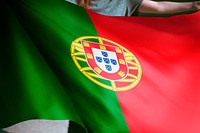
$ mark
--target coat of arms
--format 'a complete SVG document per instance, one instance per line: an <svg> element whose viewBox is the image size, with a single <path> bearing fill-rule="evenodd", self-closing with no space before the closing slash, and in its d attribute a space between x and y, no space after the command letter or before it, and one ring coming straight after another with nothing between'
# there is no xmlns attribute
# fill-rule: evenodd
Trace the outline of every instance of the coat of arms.
<svg viewBox="0 0 200 133"><path fill-rule="evenodd" d="M97 74L107 79L112 80L120 80L126 77L128 70L125 58L124 59L123 49L120 48L120 47L108 45L106 44L100 44L92 42L82 41L82 45L85 53L88 64Z"/></svg>
<svg viewBox="0 0 200 133"><path fill-rule="evenodd" d="M110 40L104 38L93 36L83 36L73 41L71 47L71 55L74 62L80 71L88 78L93 82L102 87L108 89L115 91L122 91L131 89L135 87L139 82L141 78L142 72L142 70L139 62L135 56L132 53L122 46Z"/></svg>

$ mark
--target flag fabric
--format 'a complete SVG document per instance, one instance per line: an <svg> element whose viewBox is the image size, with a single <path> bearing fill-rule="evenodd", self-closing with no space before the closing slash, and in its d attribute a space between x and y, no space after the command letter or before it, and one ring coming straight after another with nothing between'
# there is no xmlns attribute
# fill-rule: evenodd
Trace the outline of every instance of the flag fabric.
<svg viewBox="0 0 200 133"><path fill-rule="evenodd" d="M1 5L4 10L2 20L3 20L1 25L3 30L1 32L0 65L0 81L1 107L0 124L1 128L20 122L31 119L43 118L44 119L72 119L77 117L77 119L81 120L76 116L75 111L70 100L63 90L61 85L47 64L26 32L22 26L22 24L17 20L16 16L5 1ZM75 114L75 115L67 115L69 114Z"/></svg>
<svg viewBox="0 0 200 133"><path fill-rule="evenodd" d="M5 23L2 23L4 28L1 50L0 81L1 107L0 124L1 128L26 120L35 119L71 120L79 124L84 128L86 132L99 133L142 133L146 132L153 133L196 133L200 132L200 92L199 75L200 69L199 65L200 57L200 32L200 13L163 18L151 17L112 17L104 16L63 1L47 1L28 0L11 3L6 2L2 5L6 14L3 18Z"/></svg>

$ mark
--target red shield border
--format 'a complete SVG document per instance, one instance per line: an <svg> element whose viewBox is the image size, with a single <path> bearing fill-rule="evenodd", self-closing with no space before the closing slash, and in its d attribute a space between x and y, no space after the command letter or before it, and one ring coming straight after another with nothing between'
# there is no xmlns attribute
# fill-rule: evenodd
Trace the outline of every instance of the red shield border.
<svg viewBox="0 0 200 133"><path fill-rule="evenodd" d="M100 76L109 80L120 80L124 79L127 75L128 73L128 69L126 61L124 55L123 49L122 49L119 47L113 45L101 44L92 42L84 41L83 39L82 44L85 53L85 57L87 60L87 62L90 67L94 72ZM94 56L92 50L92 48L95 48L103 50L115 52L116 53L119 65L119 67L120 67L118 71L114 73L108 73L104 71L100 68L98 66L95 61Z"/></svg>

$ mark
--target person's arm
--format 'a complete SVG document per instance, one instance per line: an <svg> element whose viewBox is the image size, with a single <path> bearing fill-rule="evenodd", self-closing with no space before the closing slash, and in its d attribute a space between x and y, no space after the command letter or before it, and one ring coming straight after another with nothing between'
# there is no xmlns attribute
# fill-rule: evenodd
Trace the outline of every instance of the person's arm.
<svg viewBox="0 0 200 133"><path fill-rule="evenodd" d="M192 2L170 2L164 1L158 2L150 0L143 0L139 8L138 7L138 12L141 13L153 13L157 14L172 13L183 12L187 11L191 11L200 10L200 1Z"/></svg>

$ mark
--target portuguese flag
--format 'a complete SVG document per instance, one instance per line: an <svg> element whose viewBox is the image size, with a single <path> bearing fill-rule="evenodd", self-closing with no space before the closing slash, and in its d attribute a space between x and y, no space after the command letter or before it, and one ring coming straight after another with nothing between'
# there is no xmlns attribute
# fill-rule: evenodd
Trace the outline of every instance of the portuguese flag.
<svg viewBox="0 0 200 133"><path fill-rule="evenodd" d="M0 127L3 128L25 120L38 119L63 120L71 120L81 125L86 132L95 133L180 133L200 133L200 86L199 82L200 64L200 13L161 18L157 17L110 17L101 15L66 2L62 0L21 0L13 2L2 2L1 7L3 14L1 25L2 26L0 56L0 103L1 107L0 112Z"/></svg>

